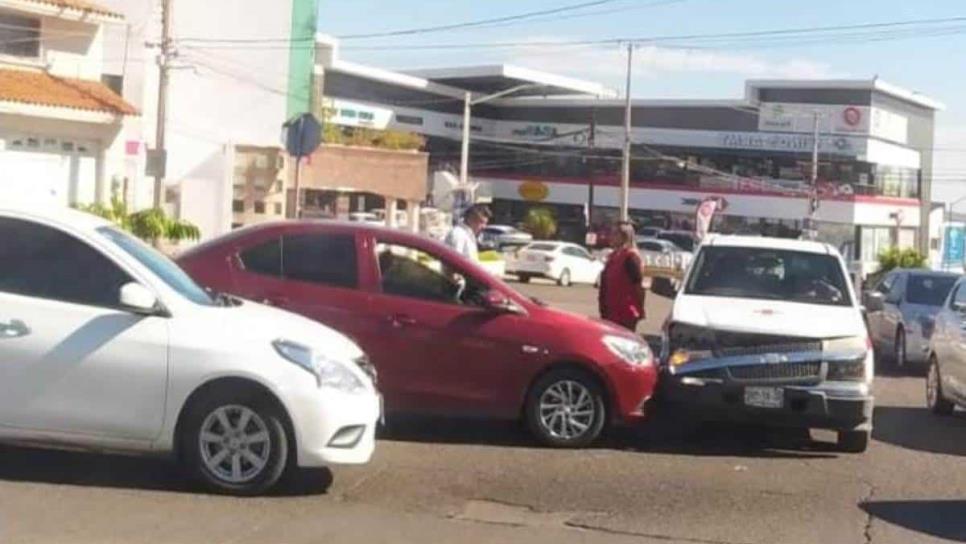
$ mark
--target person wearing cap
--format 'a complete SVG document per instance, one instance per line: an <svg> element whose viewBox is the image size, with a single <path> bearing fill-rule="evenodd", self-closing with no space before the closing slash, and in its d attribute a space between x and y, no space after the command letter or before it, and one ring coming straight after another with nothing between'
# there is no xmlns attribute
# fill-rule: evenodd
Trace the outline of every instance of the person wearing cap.
<svg viewBox="0 0 966 544"><path fill-rule="evenodd" d="M470 260L478 261L478 248L477 239L482 230L487 226L492 214L486 206L480 205L473 205L464 211L461 223L453 227L445 238L444 243Z"/></svg>

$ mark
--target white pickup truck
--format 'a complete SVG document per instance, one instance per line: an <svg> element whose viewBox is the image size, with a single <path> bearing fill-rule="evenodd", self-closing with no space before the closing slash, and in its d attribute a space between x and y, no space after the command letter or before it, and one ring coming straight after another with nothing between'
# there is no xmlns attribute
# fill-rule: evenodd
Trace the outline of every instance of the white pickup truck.
<svg viewBox="0 0 966 544"><path fill-rule="evenodd" d="M788 426L837 430L839 449L855 453L866 450L872 428L873 398L873 349L843 260L835 248L818 242L756 237L715 236L701 245L675 298L665 329L662 353L664 395L674 406L710 419L725 419Z"/></svg>

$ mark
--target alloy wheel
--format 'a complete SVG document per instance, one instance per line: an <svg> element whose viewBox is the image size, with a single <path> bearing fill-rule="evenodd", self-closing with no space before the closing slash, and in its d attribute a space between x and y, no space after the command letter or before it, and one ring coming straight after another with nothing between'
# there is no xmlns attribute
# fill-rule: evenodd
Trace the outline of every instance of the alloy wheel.
<svg viewBox="0 0 966 544"><path fill-rule="evenodd" d="M595 406L591 392L583 384L570 380L563 380L555 383L546 389L541 396L539 402L539 413L540 423L552 437L567 440L572 440L585 434L591 427L595 418Z"/></svg>
<svg viewBox="0 0 966 544"><path fill-rule="evenodd" d="M255 412L249 408L239 405L225 405L214 410L204 419L198 438L198 443L204 465L211 473L223 481L235 484L247 482L257 477L268 464L271 452L271 436L264 420Z"/></svg>

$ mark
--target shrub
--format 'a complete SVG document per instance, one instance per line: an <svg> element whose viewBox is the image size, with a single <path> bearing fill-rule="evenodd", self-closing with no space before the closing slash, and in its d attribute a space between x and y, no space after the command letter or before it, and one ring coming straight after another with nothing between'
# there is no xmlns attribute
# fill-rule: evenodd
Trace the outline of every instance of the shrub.
<svg viewBox="0 0 966 544"><path fill-rule="evenodd" d="M557 223L553 211L547 208L539 207L532 208L528 211L524 221L525 230L531 234L537 239L549 239L553 238L557 231Z"/></svg>
<svg viewBox="0 0 966 544"><path fill-rule="evenodd" d="M882 251L878 256L878 261L880 268L879 272L885 272L897 268L924 268L926 265L927 258L914 249L910 248L902 249L895 247L891 247Z"/></svg>

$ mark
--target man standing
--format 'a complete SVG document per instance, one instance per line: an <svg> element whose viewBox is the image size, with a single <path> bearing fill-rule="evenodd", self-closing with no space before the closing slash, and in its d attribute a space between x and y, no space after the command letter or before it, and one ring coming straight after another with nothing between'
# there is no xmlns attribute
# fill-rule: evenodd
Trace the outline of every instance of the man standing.
<svg viewBox="0 0 966 544"><path fill-rule="evenodd" d="M486 206L477 204L466 209L463 215L462 222L451 229L443 242L450 247L467 258L474 261L478 261L478 251L477 238L482 230L486 227L492 214Z"/></svg>
<svg viewBox="0 0 966 544"><path fill-rule="evenodd" d="M630 222L620 222L615 227L612 240L614 250L609 256L602 274L598 297L600 314L603 319L616 323L632 331L636 331L638 322L644 318L644 309L645 291L643 285L643 263L637 248L634 228Z"/></svg>

